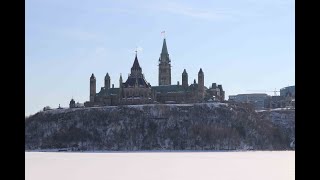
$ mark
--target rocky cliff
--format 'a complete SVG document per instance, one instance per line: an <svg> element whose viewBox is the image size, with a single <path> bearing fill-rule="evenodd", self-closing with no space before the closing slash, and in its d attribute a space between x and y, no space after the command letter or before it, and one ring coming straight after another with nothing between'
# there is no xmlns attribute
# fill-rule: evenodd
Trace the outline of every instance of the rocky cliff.
<svg viewBox="0 0 320 180"><path fill-rule="evenodd" d="M142 105L110 107L102 107L52 110L38 113L25 119L25 150L31 150L68 148L74 150L191 150L244 150L248 149L259 150L281 150L292 149L291 143L294 139L294 112L286 112L286 116L280 115L284 112L274 112L268 111L256 113L251 106L244 104L207 103L199 103L201 104Z"/></svg>

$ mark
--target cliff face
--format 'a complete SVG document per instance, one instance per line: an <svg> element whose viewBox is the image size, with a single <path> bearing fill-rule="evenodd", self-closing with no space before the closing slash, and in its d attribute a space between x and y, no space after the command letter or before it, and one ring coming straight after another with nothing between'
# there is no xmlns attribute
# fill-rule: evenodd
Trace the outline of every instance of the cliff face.
<svg viewBox="0 0 320 180"><path fill-rule="evenodd" d="M75 150L242 150L246 149L265 150L280 150L291 149L290 144L294 138L294 133L292 138L292 128L294 130L294 112L289 113L293 120L293 125L283 126L276 123L272 117L272 112L266 112L256 113L249 105L239 104L207 103L202 104L174 105L145 105L89 108L56 110L40 112L30 117L25 120L25 150L44 149L67 148Z"/></svg>
<svg viewBox="0 0 320 180"><path fill-rule="evenodd" d="M282 131L282 133L287 135L290 141L290 145L293 149L295 145L295 110L275 110L273 111L269 111L259 112L262 118L271 121L274 126L280 128L278 129Z"/></svg>

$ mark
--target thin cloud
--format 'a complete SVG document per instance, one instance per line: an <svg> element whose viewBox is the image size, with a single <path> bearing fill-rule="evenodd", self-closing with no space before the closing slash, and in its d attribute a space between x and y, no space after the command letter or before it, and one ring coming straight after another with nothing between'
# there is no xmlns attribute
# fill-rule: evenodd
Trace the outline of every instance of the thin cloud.
<svg viewBox="0 0 320 180"><path fill-rule="evenodd" d="M140 52L144 51L143 50L143 48L141 47L137 47L137 51Z"/></svg>
<svg viewBox="0 0 320 180"><path fill-rule="evenodd" d="M140 46L137 46L136 48L128 50L129 53L131 53L135 54L137 50L137 52L142 52L143 50L144 49Z"/></svg>
<svg viewBox="0 0 320 180"><path fill-rule="evenodd" d="M99 38L96 33L94 33L80 29L81 28L60 28L62 29L57 29L56 32L61 35L67 38L71 38L71 39L83 41L94 40L99 40Z"/></svg>
<svg viewBox="0 0 320 180"><path fill-rule="evenodd" d="M283 5L287 5L292 4L293 1L291 0L280 0L272 1L268 0L264 1L250 0L245 0L244 2L252 3L252 4L265 6L266 5L276 6Z"/></svg>
<svg viewBox="0 0 320 180"><path fill-rule="evenodd" d="M135 12L135 11L129 9L123 8L117 8L113 7L115 8L97 8L95 11L99 13L110 13L125 14L131 14Z"/></svg>
<svg viewBox="0 0 320 180"><path fill-rule="evenodd" d="M100 56L106 56L107 54L107 49L103 47L97 47L95 50L95 55Z"/></svg>
<svg viewBox="0 0 320 180"><path fill-rule="evenodd" d="M153 3L147 3L139 4L139 6L134 5L129 8L124 6L120 7L108 8L110 7L103 7L96 9L96 12L101 13L106 13L129 14L138 14L141 12L153 12L151 13L158 12L163 12L189 17L210 20L219 20L227 18L234 17L235 15L233 12L228 9L211 9L197 8L190 6L186 4L175 2L167 2L155 3L151 2Z"/></svg>
<svg viewBox="0 0 320 180"><path fill-rule="evenodd" d="M157 8L161 11L165 11L174 14L190 17L202 19L211 20L219 20L231 17L232 16L232 12L226 9L220 9L210 10L206 9L198 8L191 7L184 4L173 3L171 2L166 4L162 6L157 6Z"/></svg>

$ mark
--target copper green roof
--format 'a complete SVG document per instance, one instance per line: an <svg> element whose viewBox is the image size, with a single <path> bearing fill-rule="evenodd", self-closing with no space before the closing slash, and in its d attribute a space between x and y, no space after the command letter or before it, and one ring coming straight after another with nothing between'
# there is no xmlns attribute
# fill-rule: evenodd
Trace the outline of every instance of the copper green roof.
<svg viewBox="0 0 320 180"><path fill-rule="evenodd" d="M191 84L189 87L185 88L181 85L168 85L158 86L154 86L151 88L157 92L163 93L174 92L187 92L191 91L199 86L197 85L199 84Z"/></svg>
<svg viewBox="0 0 320 180"><path fill-rule="evenodd" d="M104 87L102 87L99 93L95 94L98 96L104 96L108 95L108 96L112 94L116 94L115 95L119 94L119 88L110 88L106 90Z"/></svg>
<svg viewBox="0 0 320 180"><path fill-rule="evenodd" d="M143 87L148 88L149 86L147 82L143 76L136 77L132 76L129 76L125 83L123 83L123 84L125 88L130 87L134 87L132 86L138 85L139 87Z"/></svg>

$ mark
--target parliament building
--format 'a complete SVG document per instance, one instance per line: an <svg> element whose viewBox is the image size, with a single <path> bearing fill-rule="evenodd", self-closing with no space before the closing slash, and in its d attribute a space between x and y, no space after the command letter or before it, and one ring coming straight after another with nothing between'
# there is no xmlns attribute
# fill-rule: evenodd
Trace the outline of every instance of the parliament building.
<svg viewBox="0 0 320 180"><path fill-rule="evenodd" d="M217 85L216 83L212 83L212 87L208 88L204 85L204 73L201 67L198 73L198 83L195 78L194 82L189 84L187 72L185 68L182 73L182 83L173 85L171 83L171 60L169 56L165 37L163 41L162 51L159 58L158 81L158 86L152 86L146 79L143 73L136 53L133 64L131 68L131 72L127 79L125 82L120 74L119 85L116 89L114 85L110 86L111 78L108 73L106 75L104 79L104 87L101 87L100 92L96 92L96 78L93 73L90 78L90 100L84 103L84 107L103 106L132 105L135 104L148 104L169 103L173 104L206 102L211 101L224 101L225 97L225 93L222 88L222 85Z"/></svg>

